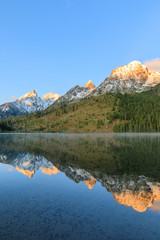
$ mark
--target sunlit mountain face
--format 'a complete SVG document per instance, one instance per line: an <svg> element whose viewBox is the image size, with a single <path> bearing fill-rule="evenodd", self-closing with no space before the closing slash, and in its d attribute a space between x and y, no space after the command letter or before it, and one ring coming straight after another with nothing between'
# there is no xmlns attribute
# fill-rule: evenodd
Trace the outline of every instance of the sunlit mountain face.
<svg viewBox="0 0 160 240"><path fill-rule="evenodd" d="M5 135L0 135L0 162L8 166L8 171L15 169L17 173L22 174L30 178L36 178L38 173L49 176L55 175L55 177L61 173L65 175L69 179L76 183L84 183L88 189L93 191L97 183L100 183L103 188L108 192L112 194L116 202L127 207L131 207L138 212L145 212L148 208L159 213L160 189L160 139L160 135L150 135L114 135L110 134L86 135L85 134L79 135L42 134L42 135L19 134Z"/></svg>

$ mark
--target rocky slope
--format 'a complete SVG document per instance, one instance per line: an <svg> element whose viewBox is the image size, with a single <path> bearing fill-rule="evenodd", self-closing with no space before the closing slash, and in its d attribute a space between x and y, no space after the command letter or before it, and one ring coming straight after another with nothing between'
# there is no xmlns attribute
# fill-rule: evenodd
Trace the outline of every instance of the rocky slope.
<svg viewBox="0 0 160 240"><path fill-rule="evenodd" d="M30 113L41 110L44 110L55 102L61 96L58 94L54 94L52 93L44 95L45 96L41 99L34 90L30 92L20 97L20 98L13 102L6 103L0 106L0 119L2 119L14 116Z"/></svg>
<svg viewBox="0 0 160 240"><path fill-rule="evenodd" d="M70 89L65 95L58 99L59 100L55 102L57 103L65 103L77 101L84 98L90 94L91 94L91 92L95 89L96 89L94 84L93 84L91 80L89 81L82 87L78 86L78 85Z"/></svg>

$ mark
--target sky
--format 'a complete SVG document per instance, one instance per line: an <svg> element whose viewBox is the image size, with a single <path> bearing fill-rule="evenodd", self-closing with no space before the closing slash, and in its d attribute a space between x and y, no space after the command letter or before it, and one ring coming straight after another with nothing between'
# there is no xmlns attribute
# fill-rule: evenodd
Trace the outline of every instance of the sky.
<svg viewBox="0 0 160 240"><path fill-rule="evenodd" d="M33 0L0 0L0 104L11 101L32 90L36 90L39 96L51 92L63 95L71 88L77 85L84 86L90 79L97 87L108 76L114 68L128 64L130 61L137 60L143 63L145 62L154 68L156 63L160 70L160 0L136 0L132 1L124 0Z"/></svg>

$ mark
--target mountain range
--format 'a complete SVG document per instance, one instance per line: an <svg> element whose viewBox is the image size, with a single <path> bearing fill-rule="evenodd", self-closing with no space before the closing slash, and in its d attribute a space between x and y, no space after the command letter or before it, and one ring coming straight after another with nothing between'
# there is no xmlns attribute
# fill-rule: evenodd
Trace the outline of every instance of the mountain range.
<svg viewBox="0 0 160 240"><path fill-rule="evenodd" d="M14 116L32 113L36 111L42 111L49 107L51 105L56 102L59 103L76 101L85 97L89 95L95 88L94 83L93 85L92 81L88 81L83 87L78 86L78 85L71 89L63 96L62 97L58 94L53 94L52 92L44 95L41 99L37 94L35 90L33 90L30 92L22 96L15 101L14 102L10 102L0 105L0 119L2 119Z"/></svg>
<svg viewBox="0 0 160 240"><path fill-rule="evenodd" d="M40 98L34 90L24 95L13 102L10 102L0 105L0 119L2 119L14 116L32 113L36 111L42 111L44 110L53 104L57 105L61 103L70 103L78 101L87 97L92 97L102 95L108 93L128 93L141 92L149 90L153 87L160 83L160 72L154 72L149 71L147 67L138 61L131 61L127 66L121 65L123 66L117 68L112 71L110 76L108 77L96 88L92 81L88 81L82 88L78 85L70 89L63 97L58 94L52 94L54 93L45 94L43 98Z"/></svg>

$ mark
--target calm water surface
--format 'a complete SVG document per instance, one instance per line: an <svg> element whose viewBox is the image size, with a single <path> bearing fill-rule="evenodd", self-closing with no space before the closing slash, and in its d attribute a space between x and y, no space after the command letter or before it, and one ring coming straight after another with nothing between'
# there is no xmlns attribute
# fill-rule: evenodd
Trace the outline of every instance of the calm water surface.
<svg viewBox="0 0 160 240"><path fill-rule="evenodd" d="M84 239L88 240L93 239L146 239L160 239L160 135L156 134L131 135L115 134L43 134L0 134L0 239Z"/></svg>

